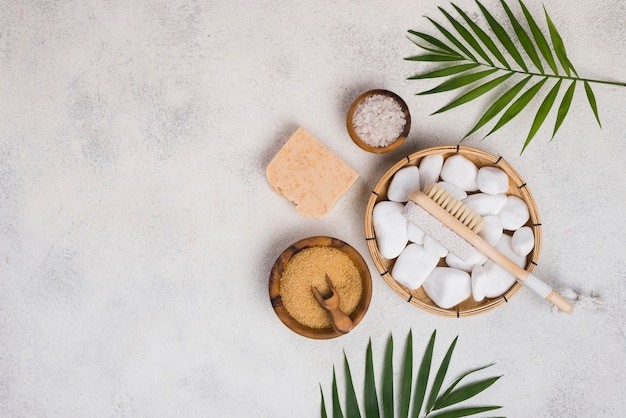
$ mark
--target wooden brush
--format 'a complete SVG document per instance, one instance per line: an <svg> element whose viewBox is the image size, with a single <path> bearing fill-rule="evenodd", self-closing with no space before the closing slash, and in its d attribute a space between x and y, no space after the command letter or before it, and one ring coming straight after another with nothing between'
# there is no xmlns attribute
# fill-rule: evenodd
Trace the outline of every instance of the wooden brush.
<svg viewBox="0 0 626 418"><path fill-rule="evenodd" d="M521 283L552 303L560 310L570 314L573 310L573 305L566 299L553 290L549 285L535 275L520 267L478 235L484 223L483 219L464 204L453 197L444 189L436 184L426 186L424 192L417 190L411 194L403 212L409 221L415 224L438 241L445 247L463 260L467 259L472 252L477 250L497 264L515 276Z"/></svg>

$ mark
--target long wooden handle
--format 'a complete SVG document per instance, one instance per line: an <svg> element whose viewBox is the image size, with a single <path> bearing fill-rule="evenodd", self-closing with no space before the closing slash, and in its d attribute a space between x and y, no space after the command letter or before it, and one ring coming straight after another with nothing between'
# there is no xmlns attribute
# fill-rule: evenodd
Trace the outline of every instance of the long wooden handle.
<svg viewBox="0 0 626 418"><path fill-rule="evenodd" d="M519 266L491 245L431 199L425 194L419 191L416 191L411 194L410 199L419 205L486 256L500 266L513 275L521 282L552 303L560 310L568 314L573 311L573 305L566 299L553 290L539 278Z"/></svg>

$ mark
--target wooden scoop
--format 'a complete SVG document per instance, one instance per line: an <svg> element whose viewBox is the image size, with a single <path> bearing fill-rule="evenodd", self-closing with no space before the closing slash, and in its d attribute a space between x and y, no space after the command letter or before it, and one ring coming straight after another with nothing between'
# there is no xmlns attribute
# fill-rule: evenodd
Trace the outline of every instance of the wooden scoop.
<svg viewBox="0 0 626 418"><path fill-rule="evenodd" d="M311 289L320 306L326 310L331 316L331 322L334 329L343 334L348 333L353 327L353 323L349 316L342 312L339 307L340 299L328 275L326 273L325 278L327 283L331 291L331 296L324 299L316 287L312 285Z"/></svg>

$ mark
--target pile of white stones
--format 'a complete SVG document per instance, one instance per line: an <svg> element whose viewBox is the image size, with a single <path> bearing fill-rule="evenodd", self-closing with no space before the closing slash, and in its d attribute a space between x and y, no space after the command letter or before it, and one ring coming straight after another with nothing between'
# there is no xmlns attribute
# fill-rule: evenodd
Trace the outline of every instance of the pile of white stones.
<svg viewBox="0 0 626 418"><path fill-rule="evenodd" d="M431 183L437 183L485 219L485 224L479 235L521 267L525 268L527 256L534 248L534 234L531 228L524 226L529 218L529 211L525 202L516 196L507 195L510 177L498 167L489 166L479 168L471 161L458 153L445 159L439 153L422 157L419 166L407 166L397 171L390 182L386 200L378 202L373 208L373 222L377 245L382 256L387 259L396 259L390 274L396 281L408 288L415 290L421 286L431 300L441 308L450 309L472 296L475 301L501 296L515 283L515 277L477 251L466 260L462 260L406 219L401 213L410 193ZM437 266L444 257L446 267Z"/></svg>

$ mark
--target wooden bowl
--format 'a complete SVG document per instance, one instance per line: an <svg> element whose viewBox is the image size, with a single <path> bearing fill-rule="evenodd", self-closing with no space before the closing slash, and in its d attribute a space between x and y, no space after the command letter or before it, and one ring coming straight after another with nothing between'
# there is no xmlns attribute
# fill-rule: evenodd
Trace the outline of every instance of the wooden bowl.
<svg viewBox="0 0 626 418"><path fill-rule="evenodd" d="M409 133L411 125L411 119L408 107L404 100L396 94L388 90L374 89L363 93L352 103L347 112L346 123L347 129L350 136L354 143L362 149L369 152L380 154L390 152L396 149L404 143ZM365 99L374 95L381 95L393 98L402 107L406 122L404 129L396 140L387 146L383 147L378 147L367 144L359 137L354 128L353 121L354 113L358 105Z"/></svg>
<svg viewBox="0 0 626 418"><path fill-rule="evenodd" d="M527 204L531 219L525 224L533 229L534 235L534 248L527 257L526 271L533 271L538 262L541 245L541 224L534 199L527 185L519 175L503 158L472 148L460 146L442 146L427 149L408 155L388 170L375 187L369 199L365 216L365 234L369 251L378 270L382 277L389 286L406 301L428 312L442 316L453 317L463 317L475 315L490 311L508 302L519 290L522 286L519 282L515 282L502 296L495 298L486 298L479 302L475 302L471 297L453 308L449 309L440 308L429 298L421 287L415 290L408 289L394 280L391 274L395 260L385 259L381 254L377 246L373 224L373 209L375 204L383 200L388 200L386 195L390 181L395 173L402 168L410 166L417 166L423 157L434 154L441 154L444 158L456 154L461 154L479 167L488 166L498 167L509 175L509 187L507 194L519 197ZM443 258L439 265L446 266Z"/></svg>
<svg viewBox="0 0 626 418"><path fill-rule="evenodd" d="M274 264L270 273L269 286L269 294L273 309L280 320L293 331L305 337L316 339L331 339L345 334L335 331L332 327L319 329L306 326L295 320L284 307L281 294L280 281L285 266L290 259L301 250L312 247L330 247L338 249L347 255L356 267L361 278L362 290L362 296L355 310L350 316L355 328L362 319L369 306L372 293L372 284L369 269L363 257L350 245L338 239L324 236L305 238L293 244L283 251Z"/></svg>

